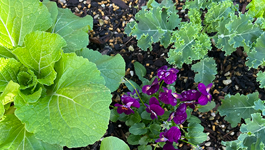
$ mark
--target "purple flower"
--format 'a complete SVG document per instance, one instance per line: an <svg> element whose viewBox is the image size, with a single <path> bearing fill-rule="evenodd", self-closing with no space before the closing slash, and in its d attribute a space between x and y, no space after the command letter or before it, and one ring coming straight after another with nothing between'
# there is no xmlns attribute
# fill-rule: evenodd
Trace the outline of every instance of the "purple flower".
<svg viewBox="0 0 265 150"><path fill-rule="evenodd" d="M179 101L185 101L185 104L191 108L194 109L195 107L195 105L197 101L200 96L201 95L199 91L195 90L187 90L189 91L185 91L181 93L182 99Z"/></svg>
<svg viewBox="0 0 265 150"><path fill-rule="evenodd" d="M162 67L158 69L157 74L157 75L160 79L165 80L163 81L167 84L171 84L175 82L177 78L177 73L180 71L174 68L170 68L172 69L167 70L167 66L162 66Z"/></svg>
<svg viewBox="0 0 265 150"><path fill-rule="evenodd" d="M113 105L116 107L118 107L117 110L118 113L121 114L124 112L127 116L128 115L132 113L134 113L134 111L130 108L131 106L134 107L139 108L140 106L140 104L136 99L131 97L127 95L123 95L121 98L121 100L124 105L118 104Z"/></svg>
<svg viewBox="0 0 265 150"><path fill-rule="evenodd" d="M199 97L198 102L200 105L205 105L209 102L211 101L212 97L210 93L209 93L211 88L213 84L211 83L206 86L202 83L199 83L198 86L199 91L201 92L201 96Z"/></svg>
<svg viewBox="0 0 265 150"><path fill-rule="evenodd" d="M171 88L170 90L166 88L163 87L164 92L159 92L159 101L160 99L163 103L168 104L172 104L170 105L175 106L177 103L177 99L181 99L182 97L181 95L176 93L172 93L172 92Z"/></svg>
<svg viewBox="0 0 265 150"><path fill-rule="evenodd" d="M164 110L160 105L158 100L154 97L152 97L149 101L149 103L150 105L145 104L147 108L146 109L147 112L152 114L151 115L150 118L154 120L155 118L158 119L157 115L161 116L162 115L163 115L165 111Z"/></svg>
<svg viewBox="0 0 265 150"><path fill-rule="evenodd" d="M168 130L165 130L165 132L161 132L160 134L160 138L155 141L156 142L166 142L166 143L163 148L163 150L174 150L171 148L174 148L172 144L174 143L172 142L178 142L178 141L181 137L181 133L179 129L177 129L179 128L174 126L172 127Z"/></svg>
<svg viewBox="0 0 265 150"><path fill-rule="evenodd" d="M147 94L150 95L151 95L157 92L159 89L158 79L156 77L155 79L151 85L147 85L143 86L142 91L142 92Z"/></svg>
<svg viewBox="0 0 265 150"><path fill-rule="evenodd" d="M173 118L173 121L177 124L181 124L187 119L187 115L186 110L187 107L185 103L182 104L178 107L176 111L171 113L168 120L166 121L171 121Z"/></svg>

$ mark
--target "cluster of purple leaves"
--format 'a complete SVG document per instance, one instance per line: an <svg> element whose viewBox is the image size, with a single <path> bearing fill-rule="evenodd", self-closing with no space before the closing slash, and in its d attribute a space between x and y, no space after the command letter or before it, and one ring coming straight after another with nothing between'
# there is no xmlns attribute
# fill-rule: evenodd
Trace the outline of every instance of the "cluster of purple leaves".
<svg viewBox="0 0 265 150"><path fill-rule="evenodd" d="M182 102L175 111L171 113L167 121L173 120L176 124L182 124L187 118L186 110L188 106L194 110L196 104L205 105L211 101L212 97L210 93L210 89L213 84L211 83L206 86L202 83L198 83L198 90L200 91L194 90L190 90L182 92L181 94L173 93L171 89L166 89L168 88L162 87L164 92L159 92L158 99L155 97L150 97L149 104L145 104L147 112L151 114L150 116L153 120L164 114L165 110L160 106L159 99L162 103L174 106L178 105L178 98ZM171 84L175 82L177 78L177 74L179 70L172 68L168 70L166 65L158 69L157 76L159 78L155 78L151 85L143 85L142 92L148 95L152 95L159 91L160 86L162 81L167 84ZM139 99L137 95L135 90L132 92L127 92L127 95L123 95L121 98L123 105L119 104L115 104L114 106L117 107L117 111L119 114L124 113L127 115L134 113L133 109L131 107L139 108L140 106ZM181 133L178 127L172 126L169 130L165 129L164 132L160 132L160 138L155 141L158 142L166 142L163 148L165 150L176 150L173 146L173 142L178 142L181 136Z"/></svg>

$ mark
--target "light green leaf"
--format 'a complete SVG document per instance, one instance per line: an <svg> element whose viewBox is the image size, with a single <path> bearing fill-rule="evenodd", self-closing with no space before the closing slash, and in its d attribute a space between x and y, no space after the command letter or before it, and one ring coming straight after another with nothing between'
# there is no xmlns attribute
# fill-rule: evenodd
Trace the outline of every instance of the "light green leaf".
<svg viewBox="0 0 265 150"><path fill-rule="evenodd" d="M174 6L173 2L167 1L160 6L160 5L155 6L149 10L145 9L140 10L135 16L136 20L140 23L131 23L125 28L126 34L135 36L138 41L138 42L137 46L146 51L149 47L151 50L151 44L154 43L161 41L160 42L163 46L168 47L173 30L174 29L179 26L181 20L177 14L176 13L176 8L172 7L173 6ZM168 4L172 4L169 8Z"/></svg>
<svg viewBox="0 0 265 150"><path fill-rule="evenodd" d="M57 73L57 77L53 86L48 89L47 96L39 99L38 103L26 104L24 100L20 97L15 98L15 105L17 109L15 113L22 122L25 123L27 130L35 134L36 138L40 139L45 142L69 147L80 147L92 144L103 136L108 127L110 115L109 105L111 102L111 95L109 90L105 86L104 78L100 76L100 71L97 69L95 64L81 57L76 56L73 52L69 54L63 54L61 59L55 65L55 70ZM53 132L46 132L51 131Z"/></svg>
<svg viewBox="0 0 265 150"><path fill-rule="evenodd" d="M135 72L139 79L142 81L143 85L145 85L150 81L147 79L143 77L146 75L146 69L143 65L138 62L135 62L134 64Z"/></svg>
<svg viewBox="0 0 265 150"><path fill-rule="evenodd" d="M143 134L147 133L148 130L146 128L144 123L137 123L135 124L129 128L129 132L132 134L137 135L145 135Z"/></svg>
<svg viewBox="0 0 265 150"><path fill-rule="evenodd" d="M127 120L126 119L125 123L127 126L131 126L135 124L140 122L141 121L141 117L139 113L137 112L139 111L135 111L135 113L130 115L129 116Z"/></svg>
<svg viewBox="0 0 265 150"><path fill-rule="evenodd" d="M25 127L21 122L15 115L11 114L12 115L7 115L7 116L4 120L0 122L0 128L1 132L0 141L0 149L3 150L51 150L61 150L64 148L58 145L54 145L46 143L36 138L34 134L28 132Z"/></svg>
<svg viewBox="0 0 265 150"><path fill-rule="evenodd" d="M88 15L82 18L79 17L75 15L70 11L72 10L66 9L58 8L58 14L56 22L53 25L51 31L52 33L56 33L62 36L65 40L67 44L67 46L63 48L63 49L65 53L74 52L81 49L85 47L89 44L88 31L93 29L93 19L92 17Z"/></svg>
<svg viewBox="0 0 265 150"><path fill-rule="evenodd" d="M201 29L201 26L195 25L191 23L183 23L183 24L179 30L174 32L172 40L174 43L175 48L174 49L170 49L169 54L168 53L169 57L167 60L170 64L175 64L178 66L177 67L181 68L184 63L188 64L192 64L192 60L198 60L204 58L205 56L211 48L210 38L206 34L202 34L200 33Z"/></svg>
<svg viewBox="0 0 265 150"><path fill-rule="evenodd" d="M21 89L19 93L19 94L22 99L27 103L34 103L38 101L38 100L41 96L42 92L43 92L41 86L40 88L33 92L27 93L29 91L25 92L24 93Z"/></svg>
<svg viewBox="0 0 265 150"><path fill-rule="evenodd" d="M125 75L125 62L121 55L119 54L112 56L103 55L100 53L96 51L90 50L86 48L82 50L76 52L78 56L82 56L92 62L96 64L98 69L101 73L101 76L103 76L106 82L106 86L112 91L110 92L116 91L119 86L122 80Z"/></svg>
<svg viewBox="0 0 265 150"><path fill-rule="evenodd" d="M139 144L142 145L147 145L149 141L149 140L148 136L144 135L146 136L141 137L140 141L139 139Z"/></svg>
<svg viewBox="0 0 265 150"><path fill-rule="evenodd" d="M118 120L119 116L119 115L116 109L111 109L110 115L110 119L112 122L116 122Z"/></svg>
<svg viewBox="0 0 265 150"><path fill-rule="evenodd" d="M219 23L219 21L224 20L222 19L227 18L232 11L232 6L234 6L232 1L223 1L225 2L215 3L210 3L209 7L208 7L209 9L205 15L205 18L204 23L207 27L207 32L211 33L212 32L217 32L216 28L218 27Z"/></svg>
<svg viewBox="0 0 265 150"><path fill-rule="evenodd" d="M17 76L21 66L22 66L22 64L16 60L12 58L7 58L9 59L4 58L0 58L0 92L3 92L5 88L9 82L10 81L12 80L14 82L18 82L17 80Z"/></svg>
<svg viewBox="0 0 265 150"><path fill-rule="evenodd" d="M265 121L260 114L261 113L254 113L250 115L252 120L249 119L251 118L245 119L246 124L242 124L240 130L243 133L247 133L247 134L255 136L257 141L255 142L258 147L262 143L264 148L265 138L264 136L265 132Z"/></svg>
<svg viewBox="0 0 265 150"><path fill-rule="evenodd" d="M243 14L239 14L239 17L235 16L237 15L232 15L231 18L231 22L230 22L224 26L230 31L231 37L229 41L228 42L231 46L232 44L234 48L236 48L240 46L244 46L245 44L250 47L252 43L256 41L256 40L262 33L263 32L257 24L253 24L252 22L254 19L248 15Z"/></svg>
<svg viewBox="0 0 265 150"><path fill-rule="evenodd" d="M15 96L17 96L19 91L19 84L16 83L11 80L7 85L5 88L5 90L1 93L0 97L0 101L1 101L3 105L5 105L14 101Z"/></svg>
<svg viewBox="0 0 265 150"><path fill-rule="evenodd" d="M193 65L191 69L195 71L193 72L198 72L195 76L194 80L196 81L194 82L199 82L203 83L207 85L212 82L215 78L215 76L217 73L217 66L214 59L212 58L205 58L203 59L199 62Z"/></svg>
<svg viewBox="0 0 265 150"><path fill-rule="evenodd" d="M224 100L222 100L222 105L218 108L221 116L226 116L224 119L230 123L232 127L236 127L238 123L242 122L241 121L241 118L246 119L246 118L250 118L252 113L258 112L258 111L254 109L254 102L258 100L259 99L258 97L259 93L257 92L250 94L246 95L241 95L238 93L235 95L226 95Z"/></svg>
<svg viewBox="0 0 265 150"><path fill-rule="evenodd" d="M265 108L264 101L263 101L259 99L259 100L254 102L254 106L255 104L254 109L257 110L261 110L262 111L262 115L265 116Z"/></svg>
<svg viewBox="0 0 265 150"><path fill-rule="evenodd" d="M16 48L13 52L18 58L23 65L34 72L38 79L38 82L42 84L49 85L53 84L55 82L53 82L56 77L56 73L54 69L54 63L58 61L61 57L61 52L62 52L61 48L65 46L66 44L63 38L57 34L53 34L45 32L38 31L28 34L25 38L25 46L23 47Z"/></svg>
<svg viewBox="0 0 265 150"><path fill-rule="evenodd" d="M23 90L36 86L38 82L37 78L33 71L28 69L27 71L20 71L17 76L17 79L20 86L20 89Z"/></svg>
<svg viewBox="0 0 265 150"><path fill-rule="evenodd" d="M200 106L198 109L199 111L205 113L203 112L207 112L213 109L216 105L214 101L211 101L209 104L209 102L205 105L204 106Z"/></svg>
<svg viewBox="0 0 265 150"><path fill-rule="evenodd" d="M185 134L185 136L188 140L191 143L195 145L200 144L205 141L207 140L207 134L202 132L205 130L204 129L204 127L197 123L193 122L191 123L189 123L188 126L188 133Z"/></svg>
<svg viewBox="0 0 265 150"><path fill-rule="evenodd" d="M254 18L258 18L261 17L265 18L265 1L263 0L253 0L247 5L246 9L250 9L247 12L248 14Z"/></svg>
<svg viewBox="0 0 265 150"><path fill-rule="evenodd" d="M216 28L218 32L217 33L213 38L216 44L215 46L220 49L223 49L221 50L225 51L225 56L228 56L229 55L237 49L232 46L234 45L230 45L229 42L230 39L232 35L231 35L229 31L226 27L225 25L229 23L231 21L231 17L230 17L228 18L227 18L219 22L219 26ZM232 15L231 13L230 15Z"/></svg>
<svg viewBox="0 0 265 150"><path fill-rule="evenodd" d="M152 120L150 116L151 114L145 111L144 110L141 114L141 118L147 120Z"/></svg>
<svg viewBox="0 0 265 150"><path fill-rule="evenodd" d="M14 54L11 52L12 51L8 49L8 48L0 46L0 57L9 58L15 58Z"/></svg>
<svg viewBox="0 0 265 150"><path fill-rule="evenodd" d="M258 83L259 81L260 85L260 86L258 87L263 88L265 87L265 73L264 73L261 71L260 70L257 74L257 79L256 79Z"/></svg>
<svg viewBox="0 0 265 150"><path fill-rule="evenodd" d="M203 8L203 9L207 8L207 7L210 3L210 1L208 0L190 0L186 1L186 2L184 6L184 10L187 9L198 9Z"/></svg>
<svg viewBox="0 0 265 150"><path fill-rule="evenodd" d="M258 67L259 66L264 63L265 59L264 60L265 56L265 50L264 52L265 46L265 42L264 44L265 38L265 34L263 33L257 40L257 41L254 47L248 54L246 65L250 68L254 68L257 69Z"/></svg>
<svg viewBox="0 0 265 150"><path fill-rule="evenodd" d="M103 139L100 146L100 150L130 150L129 146L126 143L120 139L116 137L110 136L111 137L107 137Z"/></svg>
<svg viewBox="0 0 265 150"><path fill-rule="evenodd" d="M18 0L1 0L0 3L0 38L1 36L0 42L0 46L3 46L8 48L11 49L17 46L22 46L24 41L24 37L29 33L38 30L44 31L48 29L51 25L51 20L50 16L51 16L46 7L40 2L36 0L16 1Z"/></svg>
<svg viewBox="0 0 265 150"><path fill-rule="evenodd" d="M188 13L188 17L189 17L191 23L200 25L202 21L201 18L201 13L202 15L201 11L196 8L191 8L193 9L189 9Z"/></svg>
<svg viewBox="0 0 265 150"><path fill-rule="evenodd" d="M56 24L55 23L57 19L58 13L58 8L56 2L51 1L47 0L48 1L44 0L43 3L48 9L49 13L51 14L52 24ZM47 32L51 32L52 31L52 27L48 29Z"/></svg>

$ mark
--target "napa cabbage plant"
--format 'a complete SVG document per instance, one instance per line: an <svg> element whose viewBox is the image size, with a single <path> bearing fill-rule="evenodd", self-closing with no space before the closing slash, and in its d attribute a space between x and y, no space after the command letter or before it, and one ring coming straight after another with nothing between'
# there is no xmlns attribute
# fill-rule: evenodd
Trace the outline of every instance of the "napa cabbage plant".
<svg viewBox="0 0 265 150"><path fill-rule="evenodd" d="M57 8L56 3L47 1L42 3L37 0L29 0L25 1L15 0L2 0L0 3L0 116L0 149L6 150L13 149L48 149L52 150L61 149L65 146L70 147L79 147L94 143L102 137L108 127L110 114L109 105L111 102L111 92L117 89L122 76L124 76L125 64L121 56L109 57L85 48L88 44L88 31L92 29L93 24L93 20L91 16L80 18L72 14L70 10ZM108 67L109 62L111 64L115 63L117 67ZM92 60L91 55L96 56L97 60Z"/></svg>
<svg viewBox="0 0 265 150"><path fill-rule="evenodd" d="M149 1L148 5L138 12L135 17L136 20L129 23L125 29L125 33L129 35L135 36L138 41L138 46L145 51L148 49L152 50L152 43L160 42L161 45L169 49L167 61L171 64L181 68L183 64L194 64L191 69L198 73L195 76L195 82L201 82L207 84L211 83L215 78L216 72L217 74L215 60L212 58L207 56L208 52L217 48L225 52L225 56L229 55L239 47L243 47L246 54L248 55L246 65L252 68L256 68L264 63L265 52L261 51L265 48L262 42L264 35L263 27L264 25L264 20L260 19L255 20L253 13L263 14L263 6L257 7L258 8L252 6L257 3L254 0L249 6L249 12L244 14L238 11L238 6L233 4L233 2L229 0L215 1L217 0L191 0L186 2L182 10L188 10L188 13L184 15L189 19L186 22L182 21L174 4L171 0L163 0L160 4L155 1ZM193 62L196 60L200 60L195 63Z"/></svg>

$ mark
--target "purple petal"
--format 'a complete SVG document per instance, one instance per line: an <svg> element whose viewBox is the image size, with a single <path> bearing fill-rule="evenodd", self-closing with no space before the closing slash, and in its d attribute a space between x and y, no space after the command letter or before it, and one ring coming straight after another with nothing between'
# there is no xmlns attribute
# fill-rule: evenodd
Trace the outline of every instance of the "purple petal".
<svg viewBox="0 0 265 150"><path fill-rule="evenodd" d="M151 85L154 86L152 85L157 85L158 84L158 80L159 79L155 78Z"/></svg>
<svg viewBox="0 0 265 150"><path fill-rule="evenodd" d="M163 146L163 150L177 150L179 149L175 149L173 145L173 142L165 142L167 143Z"/></svg>
<svg viewBox="0 0 265 150"><path fill-rule="evenodd" d="M206 105L208 103L208 99L207 96L203 95L201 95L198 100L198 103L201 105Z"/></svg>
<svg viewBox="0 0 265 150"><path fill-rule="evenodd" d="M134 100L133 104L130 106L138 108L140 107L140 105L139 101L135 100Z"/></svg>
<svg viewBox="0 0 265 150"><path fill-rule="evenodd" d="M130 108L134 102L129 102L125 104L127 105L126 106Z"/></svg>
<svg viewBox="0 0 265 150"><path fill-rule="evenodd" d="M173 93L172 92L172 96L176 99L182 99L182 98L181 94Z"/></svg>
<svg viewBox="0 0 265 150"><path fill-rule="evenodd" d="M151 85L146 85L142 87L142 92L146 94L147 92L151 87Z"/></svg>
<svg viewBox="0 0 265 150"><path fill-rule="evenodd" d="M168 122L172 120L175 116L175 112L172 112L172 114L171 112L167 121Z"/></svg>
<svg viewBox="0 0 265 150"><path fill-rule="evenodd" d="M195 102L193 101L187 101L185 102L186 106L188 106L193 109L195 109Z"/></svg>
<svg viewBox="0 0 265 150"><path fill-rule="evenodd" d="M151 113L151 109L149 105L145 104L146 108L147 106L146 111L149 113Z"/></svg>
<svg viewBox="0 0 265 150"><path fill-rule="evenodd" d="M177 124L182 124L184 121L185 123L185 121L187 118L187 114L185 113L186 114L176 115L173 119L173 121Z"/></svg>
<svg viewBox="0 0 265 150"><path fill-rule="evenodd" d="M186 113L186 109L187 107L185 103L183 103L177 108L176 113L176 115L181 115Z"/></svg>
<svg viewBox="0 0 265 150"><path fill-rule="evenodd" d="M165 112L163 108L158 105L152 104L150 106L151 110L155 112L156 114L160 116L164 114L164 112Z"/></svg>
<svg viewBox="0 0 265 150"><path fill-rule="evenodd" d="M168 139L164 137L158 139L154 142L164 142L168 141Z"/></svg>
<svg viewBox="0 0 265 150"><path fill-rule="evenodd" d="M121 114L125 111L121 108L123 107L118 107L117 110L118 113Z"/></svg>
<svg viewBox="0 0 265 150"><path fill-rule="evenodd" d="M168 98L168 94L165 92L159 92L159 101L160 99L163 103L167 104L170 104Z"/></svg>
<svg viewBox="0 0 265 150"><path fill-rule="evenodd" d="M134 111L130 108L126 109L124 109L124 113L127 115L131 114L132 112L134 115Z"/></svg>
<svg viewBox="0 0 265 150"><path fill-rule="evenodd" d="M116 107L120 107L124 105L122 105L117 103L113 105Z"/></svg>
<svg viewBox="0 0 265 150"><path fill-rule="evenodd" d="M195 90L187 90L189 91L185 91L181 93L182 98L181 101L186 101L197 100L200 96L201 95L199 91Z"/></svg>
<svg viewBox="0 0 265 150"><path fill-rule="evenodd" d="M207 93L209 93L211 88L213 84L214 83L211 83L207 85L206 88Z"/></svg>
<svg viewBox="0 0 265 150"><path fill-rule="evenodd" d="M172 68L168 70L170 72L174 74L176 74L180 71L178 69Z"/></svg>
<svg viewBox="0 0 265 150"><path fill-rule="evenodd" d="M204 95L207 95L208 94L206 90L206 86L202 83L199 83L198 86L199 91Z"/></svg>
<svg viewBox="0 0 265 150"><path fill-rule="evenodd" d="M174 126L172 127L165 133L165 137L168 138L169 143L170 142L178 142L179 138L180 140L181 134L181 133L179 129L177 129L179 128Z"/></svg>
<svg viewBox="0 0 265 150"><path fill-rule="evenodd" d="M162 70L160 71L158 71L157 74L158 78L162 79L163 81L165 79L165 75L166 71Z"/></svg>
<svg viewBox="0 0 265 150"><path fill-rule="evenodd" d="M150 106L152 104L160 105L159 102L156 97L151 97L153 98L150 98L149 102Z"/></svg>
<svg viewBox="0 0 265 150"><path fill-rule="evenodd" d="M175 82L177 78L177 75L169 72L167 72L165 76L164 82L167 84L171 84Z"/></svg>
<svg viewBox="0 0 265 150"><path fill-rule="evenodd" d="M207 96L208 101L211 102L212 96L213 95L209 94Z"/></svg>
<svg viewBox="0 0 265 150"><path fill-rule="evenodd" d="M152 112L150 116L150 117L152 120L157 119L158 119L157 114L153 112Z"/></svg>

